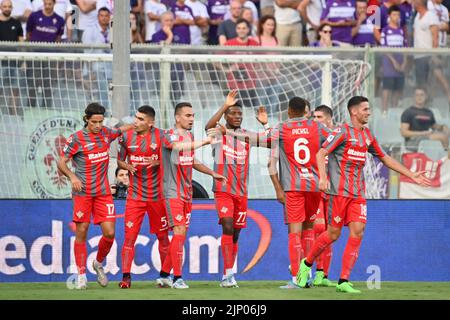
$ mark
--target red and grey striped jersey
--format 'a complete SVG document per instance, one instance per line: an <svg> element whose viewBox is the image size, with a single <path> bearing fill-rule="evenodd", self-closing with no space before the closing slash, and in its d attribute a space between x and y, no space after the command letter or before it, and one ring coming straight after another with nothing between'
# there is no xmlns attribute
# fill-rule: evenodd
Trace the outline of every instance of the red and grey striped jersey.
<svg viewBox="0 0 450 320"><path fill-rule="evenodd" d="M241 138L226 134L222 138L222 142L212 145L214 164L214 171L226 177L228 182L224 183L214 179L212 192L224 192L239 196L247 196L248 190L247 190L249 171L249 158L251 145L248 138ZM234 132L241 133L249 133L244 129L238 129Z"/></svg>
<svg viewBox="0 0 450 320"><path fill-rule="evenodd" d="M162 163L158 166L147 168L151 161L161 161L162 156L161 151L161 137L163 134L162 130L153 127L148 134L140 135L133 130L125 131L119 141L119 148L118 159L129 163L137 168L135 174L130 176L130 185L128 189L128 199L143 201L155 201L163 198L163 186L162 182L163 172L163 167Z"/></svg>
<svg viewBox="0 0 450 320"><path fill-rule="evenodd" d="M74 195L103 196L111 194L110 188L107 175L109 162L109 149L111 142L122 134L121 129L111 129L104 126L98 134L91 133L85 128L74 133L69 137L63 150L63 154L66 158L73 159L73 163L75 170L75 175L82 181L82 192L73 192Z"/></svg>
<svg viewBox="0 0 450 320"><path fill-rule="evenodd" d="M287 121L281 123L271 131L269 139L272 145L272 156L279 159L279 178L284 191L296 191L319 192L318 184L319 178L316 156L322 144L326 139L330 132L327 128L320 123L303 117L301 118L292 118Z"/></svg>
<svg viewBox="0 0 450 320"><path fill-rule="evenodd" d="M186 201L190 201L192 198L192 172L194 161L194 150L182 151L173 150L173 143L178 142L184 142L195 141L192 133L188 131L181 133L175 128L164 131L162 138L162 162L164 170L163 181L164 189L163 194L165 199L180 199Z"/></svg>
<svg viewBox="0 0 450 320"><path fill-rule="evenodd" d="M330 182L330 194L353 198L365 198L365 183L363 169L365 164L367 152L380 158L384 157L386 154L368 128L357 129L348 124L345 124L334 130L322 147L328 151L328 171Z"/></svg>

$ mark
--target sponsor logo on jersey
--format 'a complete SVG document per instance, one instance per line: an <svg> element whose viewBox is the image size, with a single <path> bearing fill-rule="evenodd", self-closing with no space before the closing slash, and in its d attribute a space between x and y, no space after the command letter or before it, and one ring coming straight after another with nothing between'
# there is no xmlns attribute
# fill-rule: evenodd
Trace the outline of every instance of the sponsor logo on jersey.
<svg viewBox="0 0 450 320"><path fill-rule="evenodd" d="M83 146L83 148L87 149L92 146L95 145L95 142L91 143L89 143Z"/></svg>
<svg viewBox="0 0 450 320"><path fill-rule="evenodd" d="M227 213L228 212L228 208L224 206L223 208L222 206L221 212L223 213Z"/></svg>
<svg viewBox="0 0 450 320"><path fill-rule="evenodd" d="M81 122L76 118L68 116L62 116L56 115L44 118L44 120L37 124L30 119L28 122L32 131L29 133L28 144L26 147L26 156L25 161L27 170L25 175L32 191L37 197L42 199L55 198L69 198L71 194L71 187L70 182L58 169L56 164L61 154L69 149L69 145L73 140L72 136L68 141L65 137L69 137L76 131L83 127ZM72 165L70 161L68 165L70 169Z"/></svg>
<svg viewBox="0 0 450 320"><path fill-rule="evenodd" d="M179 214L174 218L179 222L181 222L183 218L184 217L180 214Z"/></svg>
<svg viewBox="0 0 450 320"><path fill-rule="evenodd" d="M335 136L333 135L329 135L326 140L327 142L331 143L334 139Z"/></svg>
<svg viewBox="0 0 450 320"><path fill-rule="evenodd" d="M88 159L90 160L94 160L108 156L108 151L104 151L106 152L92 153L88 154Z"/></svg>
<svg viewBox="0 0 450 320"><path fill-rule="evenodd" d="M363 152L355 150L350 148L347 152L348 158L352 160L365 162L366 156L366 152Z"/></svg>

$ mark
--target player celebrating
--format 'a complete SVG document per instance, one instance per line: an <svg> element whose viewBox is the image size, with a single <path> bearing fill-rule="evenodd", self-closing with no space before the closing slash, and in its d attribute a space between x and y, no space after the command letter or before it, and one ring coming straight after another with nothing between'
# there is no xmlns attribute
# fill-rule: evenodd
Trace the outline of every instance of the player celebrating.
<svg viewBox="0 0 450 320"><path fill-rule="evenodd" d="M149 214L150 232L156 234L159 244L161 267L167 254L170 243L168 235L168 227L163 200L163 185L162 181L163 169L159 164L161 157L161 139L163 131L154 127L155 117L155 110L149 105L139 107L134 122L134 130L125 131L119 141L120 147L118 158L118 167L130 171L130 184L125 211L125 238L122 250L122 266L123 278L118 286L122 288L131 288L131 266L134 256L134 246L142 224L145 213Z"/></svg>
<svg viewBox="0 0 450 320"><path fill-rule="evenodd" d="M285 222L288 226L288 246L292 279L283 289L289 289L298 288L296 278L302 253L302 228L313 234L313 221L319 207L321 196L319 189L319 176L315 156L321 145L327 138L329 131L320 123L307 118L309 111L306 99L295 97L289 100L288 111L288 120L279 124L270 134L269 139L272 145L272 157L269 162L269 173L279 201L285 205ZM279 177L276 166L277 161L279 161L280 169Z"/></svg>
<svg viewBox="0 0 450 320"><path fill-rule="evenodd" d="M112 141L121 135L122 131L130 129L132 125L127 125L117 129L111 129L103 126L105 108L97 103L91 103L86 107L84 119L85 125L83 129L76 132L69 137L58 162L58 168L65 176L69 178L72 185L74 206L73 213L73 221L76 225L76 238L74 244L74 252L78 273L76 289L87 289L86 266L87 253L86 238L92 214L94 218L94 224L100 224L103 235L98 244L98 252L96 258L93 262L93 268L97 274L97 281L103 287L107 286L108 281L103 268L102 263L113 245L115 234L115 215L114 204L107 176L109 160L109 147ZM75 174L68 168L67 163L72 159L75 167Z"/></svg>
<svg viewBox="0 0 450 320"><path fill-rule="evenodd" d="M220 284L221 287L238 287L232 269L234 265L238 250L238 242L240 231L246 227L247 201L248 188L247 188L250 150L251 146L259 146L259 139L256 133L250 132L241 128L242 118L242 108L236 99L237 91L231 91L228 95L224 104L210 119L205 126L205 130L214 129L224 114L227 130L224 135L220 137L220 143L213 144L214 170L227 178L227 182L217 181L213 184L213 189L216 206L219 216L219 222L222 226L221 248L224 261L224 272L222 280ZM267 113L262 106L258 111L257 120L267 128ZM244 136L239 137L232 134L241 134Z"/></svg>
<svg viewBox="0 0 450 320"><path fill-rule="evenodd" d="M183 248L187 230L190 220L192 204L192 170L193 168L200 172L210 175L216 180L226 181L225 177L215 172L204 165L194 157L194 150L215 141L209 131L207 139L195 141L190 131L193 127L194 117L193 109L191 103L183 102L176 105L175 110L175 128L166 131L162 140L162 154L164 173L163 181L164 189L164 202L169 226L173 231L173 237L170 244L169 252L164 262L160 273L160 277L156 281L159 286L164 287L171 286L176 289L185 289L189 288L182 278L182 274ZM173 281L169 276L173 267L174 276Z"/></svg>
<svg viewBox="0 0 450 320"><path fill-rule="evenodd" d="M362 292L353 288L352 284L348 282L351 271L357 259L367 219L363 168L365 164L367 152L379 158L384 165L410 178L420 185L429 186L431 181L425 177L423 172L413 173L397 161L386 154L379 145L375 138L366 126L371 113L368 99L361 96L354 96L348 102L348 110L350 114L350 124L345 124L336 130L329 136L317 155L317 160L320 178L319 185L320 190L329 194L328 215L328 228L316 240L311 251L306 258L302 259L297 278L300 287L305 287L313 263L323 250L339 238L343 224L349 227L349 238L343 254L343 263L339 282L336 288L338 292L357 293ZM330 183L327 179L325 160L327 154L329 158L328 162Z"/></svg>
<svg viewBox="0 0 450 320"><path fill-rule="evenodd" d="M332 257L332 246L330 244L316 260L316 272L313 284L315 286L331 287L337 285L328 280L329 269ZM326 193L322 193L322 197L314 224L314 238L317 239L326 229L326 224L328 197ZM315 108L313 116L315 121L318 121L331 130L335 129L333 122L333 112L331 108L325 105L321 105Z"/></svg>

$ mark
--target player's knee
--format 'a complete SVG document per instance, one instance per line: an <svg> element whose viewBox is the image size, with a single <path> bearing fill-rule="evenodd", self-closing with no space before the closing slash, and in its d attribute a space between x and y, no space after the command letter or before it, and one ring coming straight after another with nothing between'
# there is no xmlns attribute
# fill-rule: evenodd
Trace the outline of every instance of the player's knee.
<svg viewBox="0 0 450 320"><path fill-rule="evenodd" d="M115 237L115 231L113 230L106 230L103 232L103 236L109 239L114 239Z"/></svg>
<svg viewBox="0 0 450 320"><path fill-rule="evenodd" d="M234 230L233 219L231 218L223 218L221 222L223 234L228 235L234 235Z"/></svg>
<svg viewBox="0 0 450 320"><path fill-rule="evenodd" d="M240 229L234 229L233 238L233 242L236 243L238 242L239 237L240 233Z"/></svg>
<svg viewBox="0 0 450 320"><path fill-rule="evenodd" d="M326 231L326 227L324 223L319 223L315 224L313 229L316 234L320 234Z"/></svg>
<svg viewBox="0 0 450 320"><path fill-rule="evenodd" d="M183 235L183 237L186 233L186 227L184 226L174 226L173 229L173 233L176 235Z"/></svg>
<svg viewBox="0 0 450 320"><path fill-rule="evenodd" d="M341 234L341 230L336 228L329 228L328 231L328 233L330 240L334 241L338 240Z"/></svg>
<svg viewBox="0 0 450 320"><path fill-rule="evenodd" d="M164 242L164 243L169 241L169 239L168 232L160 232L156 234L156 236L159 242Z"/></svg>

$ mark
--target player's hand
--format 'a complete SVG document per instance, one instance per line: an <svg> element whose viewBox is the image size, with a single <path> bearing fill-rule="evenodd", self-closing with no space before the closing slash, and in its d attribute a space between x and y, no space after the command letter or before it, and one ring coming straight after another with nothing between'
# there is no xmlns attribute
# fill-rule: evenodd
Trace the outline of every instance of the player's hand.
<svg viewBox="0 0 450 320"><path fill-rule="evenodd" d="M148 169L150 169L156 167L160 165L160 161L158 160L151 160L148 165L147 168Z"/></svg>
<svg viewBox="0 0 450 320"><path fill-rule="evenodd" d="M216 124L216 129L218 129L222 135L226 135L227 130L225 126L222 124L218 122Z"/></svg>
<svg viewBox="0 0 450 320"><path fill-rule="evenodd" d="M237 90L233 90L229 92L226 98L226 100L224 104L228 110L229 107L236 105L235 104L239 101L236 99L238 92Z"/></svg>
<svg viewBox="0 0 450 320"><path fill-rule="evenodd" d="M326 192L329 188L329 183L328 179L320 179L319 182L319 190L322 192Z"/></svg>
<svg viewBox="0 0 450 320"><path fill-rule="evenodd" d="M221 135L221 131L216 127L215 128L211 128L207 130L207 140L208 140L210 144L215 144L219 142L219 136Z"/></svg>
<svg viewBox="0 0 450 320"><path fill-rule="evenodd" d="M259 122L263 125L266 125L268 122L268 115L265 107L264 106L260 106L257 111L257 115L256 117L258 121Z"/></svg>
<svg viewBox="0 0 450 320"><path fill-rule="evenodd" d="M221 181L223 183L227 183L227 178L225 176L221 175L216 172L213 172L212 177L217 180Z"/></svg>
<svg viewBox="0 0 450 320"><path fill-rule="evenodd" d="M137 170L134 164L128 164L127 166L127 170L129 171L131 175L134 175Z"/></svg>
<svg viewBox="0 0 450 320"><path fill-rule="evenodd" d="M276 196L278 201L282 204L284 205L286 201L286 199L285 192L283 191L278 191L280 192L276 192Z"/></svg>
<svg viewBox="0 0 450 320"><path fill-rule="evenodd" d="M422 186L426 187L430 187L431 185L431 180L425 176L425 173L428 171L419 171L421 172L417 172L413 173L412 177L411 177L413 181Z"/></svg>
<svg viewBox="0 0 450 320"><path fill-rule="evenodd" d="M76 192L78 192L82 191L82 183L80 179L78 177L74 176L71 179L70 177L70 181L72 185L72 190Z"/></svg>

